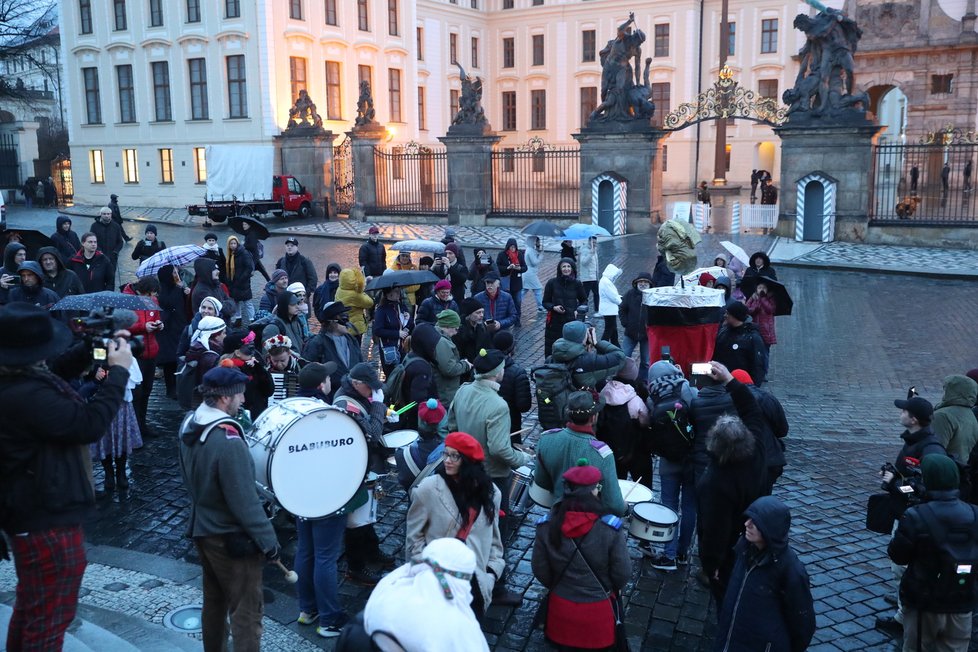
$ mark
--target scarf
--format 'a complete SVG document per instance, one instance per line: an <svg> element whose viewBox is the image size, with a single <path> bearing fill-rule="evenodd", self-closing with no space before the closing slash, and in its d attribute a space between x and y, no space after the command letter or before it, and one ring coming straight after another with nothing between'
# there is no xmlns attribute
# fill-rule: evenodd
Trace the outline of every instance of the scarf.
<svg viewBox="0 0 978 652"><path fill-rule="evenodd" d="M519 250L511 251L507 250L508 257L511 264L519 266Z"/></svg>

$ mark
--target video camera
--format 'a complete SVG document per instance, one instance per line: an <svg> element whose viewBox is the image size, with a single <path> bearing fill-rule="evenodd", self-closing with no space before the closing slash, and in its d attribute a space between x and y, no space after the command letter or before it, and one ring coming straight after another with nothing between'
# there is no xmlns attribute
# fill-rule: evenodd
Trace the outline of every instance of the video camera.
<svg viewBox="0 0 978 652"><path fill-rule="evenodd" d="M74 318L69 321L69 326L75 336L83 340L90 352L90 356L97 366L106 366L108 344L114 337L114 332L130 327L135 321L136 315L132 311L109 309L103 312L93 310L87 316ZM142 336L133 336L128 339L133 357L140 357L145 349Z"/></svg>
<svg viewBox="0 0 978 652"><path fill-rule="evenodd" d="M880 469L881 473L889 472L893 474L893 481L882 483L881 489L889 491L892 484L900 494L902 494L909 504L913 505L922 501L925 490L922 480L922 472L919 466L908 466L910 476L906 477L891 463L887 462L882 465Z"/></svg>

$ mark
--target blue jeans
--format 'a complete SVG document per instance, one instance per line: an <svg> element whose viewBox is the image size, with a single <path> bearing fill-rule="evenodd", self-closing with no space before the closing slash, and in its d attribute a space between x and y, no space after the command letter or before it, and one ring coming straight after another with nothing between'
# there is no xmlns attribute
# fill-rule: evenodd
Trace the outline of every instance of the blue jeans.
<svg viewBox="0 0 978 652"><path fill-rule="evenodd" d="M519 304L522 305L523 299L525 295L529 292L533 293L535 297L537 305L537 310L542 312L543 308L542 306L543 290L541 289L530 289L522 288L519 292Z"/></svg>
<svg viewBox="0 0 978 652"><path fill-rule="evenodd" d="M675 559L677 554L688 555L689 549L695 529L696 519L696 502L693 467L691 463L679 464L660 458L659 472L660 476L662 504L680 514L678 535L664 547L664 555L671 559Z"/></svg>
<svg viewBox="0 0 978 652"><path fill-rule="evenodd" d="M644 384L648 384L648 373L650 366L650 360L649 356L650 352L648 338L644 337L639 341L633 340L628 334L624 334L622 341L622 349L627 357L631 357L637 345L640 351L639 370L639 380Z"/></svg>
<svg viewBox="0 0 978 652"><path fill-rule="evenodd" d="M346 515L314 520L296 518L298 541L294 564L298 579L296 586L300 610L309 614L319 613L320 627L342 623L344 613L339 600L337 562L342 549L347 519Z"/></svg>

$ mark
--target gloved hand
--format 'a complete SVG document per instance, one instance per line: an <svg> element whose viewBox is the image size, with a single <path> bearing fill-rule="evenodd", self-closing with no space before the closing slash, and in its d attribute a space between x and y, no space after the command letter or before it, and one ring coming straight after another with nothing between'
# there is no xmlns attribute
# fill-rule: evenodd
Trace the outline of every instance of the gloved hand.
<svg viewBox="0 0 978 652"><path fill-rule="evenodd" d="M371 400L374 402L384 402L384 394L381 389L377 389L372 391Z"/></svg>
<svg viewBox="0 0 978 652"><path fill-rule="evenodd" d="M274 548L266 552L265 555L267 561L272 562L278 561L280 557L280 548L277 544Z"/></svg>
<svg viewBox="0 0 978 652"><path fill-rule="evenodd" d="M399 415L394 412L390 412L386 418L387 422L394 424L399 423Z"/></svg>

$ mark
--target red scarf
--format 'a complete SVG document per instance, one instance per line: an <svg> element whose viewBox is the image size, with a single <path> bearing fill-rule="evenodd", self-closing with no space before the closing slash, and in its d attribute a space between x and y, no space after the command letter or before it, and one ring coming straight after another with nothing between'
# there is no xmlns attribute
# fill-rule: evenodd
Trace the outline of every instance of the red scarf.
<svg viewBox="0 0 978 652"><path fill-rule="evenodd" d="M519 254L518 250L512 251L507 250L507 254L511 264L519 266Z"/></svg>
<svg viewBox="0 0 978 652"><path fill-rule="evenodd" d="M587 512L568 511L565 514L563 522L561 526L561 531L566 537L574 539L587 534L598 519L598 515L593 513Z"/></svg>

